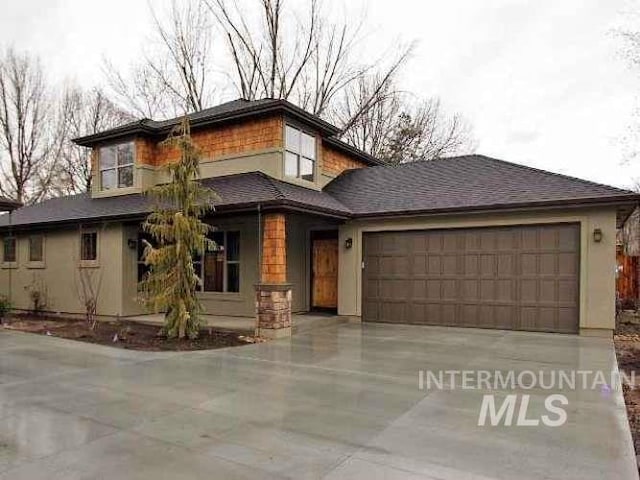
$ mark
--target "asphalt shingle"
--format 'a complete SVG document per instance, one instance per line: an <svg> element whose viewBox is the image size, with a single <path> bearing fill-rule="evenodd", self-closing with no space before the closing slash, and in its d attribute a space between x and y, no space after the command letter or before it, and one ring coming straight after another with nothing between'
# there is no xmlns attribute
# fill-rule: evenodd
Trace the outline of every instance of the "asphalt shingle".
<svg viewBox="0 0 640 480"><path fill-rule="evenodd" d="M289 184L272 178L261 172L247 173L204 179L203 184L213 189L220 198L214 205L218 210L228 210L258 205L287 205L307 208L323 213L332 214L347 217L349 210L327 193ZM153 200L142 194L132 194L92 199L88 193L49 199L37 204L20 208L12 214L11 224L17 227L70 222L91 221L132 217L142 217L151 211ZM9 226L9 215L1 215L0 220L0 227Z"/></svg>
<svg viewBox="0 0 640 480"><path fill-rule="evenodd" d="M351 210L353 216L359 216L413 212L431 212L543 204L598 201L637 201L640 197L634 192L507 162L480 155L470 155L390 166L383 166L347 171L327 186L324 190Z"/></svg>

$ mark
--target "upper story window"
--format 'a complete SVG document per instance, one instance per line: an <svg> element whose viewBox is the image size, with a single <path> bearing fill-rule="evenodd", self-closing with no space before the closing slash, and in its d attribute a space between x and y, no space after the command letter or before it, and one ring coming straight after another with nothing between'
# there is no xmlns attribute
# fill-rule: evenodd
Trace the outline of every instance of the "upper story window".
<svg viewBox="0 0 640 480"><path fill-rule="evenodd" d="M134 142L129 142L123 144L113 145L100 148L99 153L100 186L101 190L109 190L119 188L133 187L134 159Z"/></svg>
<svg viewBox="0 0 640 480"><path fill-rule="evenodd" d="M314 175L316 159L316 141L314 136L308 134L301 130L287 124L285 134L285 143L286 147L285 160L285 175L289 177L298 178L310 181L314 181Z"/></svg>

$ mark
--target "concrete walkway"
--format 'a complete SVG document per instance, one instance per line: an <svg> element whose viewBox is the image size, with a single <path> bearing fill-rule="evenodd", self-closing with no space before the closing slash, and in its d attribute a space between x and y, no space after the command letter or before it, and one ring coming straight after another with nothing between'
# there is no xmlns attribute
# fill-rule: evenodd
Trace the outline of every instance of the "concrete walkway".
<svg viewBox="0 0 640 480"><path fill-rule="evenodd" d="M0 480L159 479L401 479L478 480L497 479L636 479L635 459L620 393L605 388L566 390L568 422L558 427L477 426L482 395L494 392L501 400L512 391L463 390L450 383L441 389L419 390L418 371L481 369L508 371L568 369L611 371L615 363L611 340L560 335L402 326L341 324L317 328L289 339L216 351L177 353L134 352L47 337L0 330ZM527 418L540 418L548 391L536 388L517 392L531 395Z"/></svg>

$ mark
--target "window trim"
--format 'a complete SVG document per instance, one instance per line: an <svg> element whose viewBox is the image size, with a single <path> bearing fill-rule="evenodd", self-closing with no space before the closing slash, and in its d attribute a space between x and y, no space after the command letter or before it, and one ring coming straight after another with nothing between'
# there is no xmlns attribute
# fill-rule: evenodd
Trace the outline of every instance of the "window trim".
<svg viewBox="0 0 640 480"><path fill-rule="evenodd" d="M98 176L99 192L111 192L120 191L126 189L130 189L135 187L135 175L136 153L136 145L134 140L113 144L105 145L98 147L98 157L97 161L98 165ZM118 160L118 147L123 146L124 145L131 145L132 151L132 159L130 163L119 165ZM112 167L103 168L101 163L102 151L108 148L115 148L115 165ZM128 186L119 186L119 170L126 167L132 167L132 183ZM112 170L115 171L116 183L114 187L107 189L103 187L102 176L103 172Z"/></svg>
<svg viewBox="0 0 640 480"><path fill-rule="evenodd" d="M283 172L285 178L294 179L305 182L314 183L317 179L318 145L317 135L310 131L290 123L285 122L283 135L284 137ZM313 139L314 151L314 159L304 155L302 151L302 134L305 134ZM289 128L296 130L300 135L300 139L297 151L290 149L287 140L287 129ZM312 179L303 178L301 174L301 159L305 159L312 162ZM286 174L286 170L287 154L295 155L296 159L296 176Z"/></svg>
<svg viewBox="0 0 640 480"><path fill-rule="evenodd" d="M98 230L94 229L89 229L87 230L82 230L79 237L80 263L80 267L95 267L99 266L100 250L99 243L100 245L100 236ZM92 235L95 234L96 242L95 251L96 259L83 259L83 235Z"/></svg>
<svg viewBox="0 0 640 480"><path fill-rule="evenodd" d="M27 266L29 268L45 268L46 250L46 238L44 234L32 234L27 237L27 243L28 247L27 258L28 261ZM41 243L42 247L42 251L41 260L32 260L31 253L31 246L32 248L31 240L35 237L40 237L42 241Z"/></svg>
<svg viewBox="0 0 640 480"><path fill-rule="evenodd" d="M209 295L225 295L236 296L241 293L240 276L241 261L240 258L240 250L238 253L238 260L228 260L228 244L227 237L229 233L236 233L238 236L238 244L240 249L240 240L241 234L240 230L231 229L227 230L216 230L217 233L222 233L224 237L223 283L223 287L222 291L204 291L204 262L202 257L199 262L199 270L197 274L201 280L201 284L196 290L198 294ZM238 291L228 291L228 264L238 264Z"/></svg>
<svg viewBox="0 0 640 480"><path fill-rule="evenodd" d="M13 235L8 235L3 237L2 242L2 248L3 246L2 255L2 268L17 268L18 264L18 240L17 236ZM13 261L7 261L5 257L5 242L10 239L14 241L14 252L15 256Z"/></svg>

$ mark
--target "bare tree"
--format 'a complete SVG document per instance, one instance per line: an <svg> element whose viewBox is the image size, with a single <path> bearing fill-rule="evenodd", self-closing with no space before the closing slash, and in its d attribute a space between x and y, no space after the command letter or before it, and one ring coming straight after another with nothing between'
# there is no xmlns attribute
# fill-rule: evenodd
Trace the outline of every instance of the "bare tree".
<svg viewBox="0 0 640 480"><path fill-rule="evenodd" d="M114 97L122 107L141 117L174 116L189 112L202 110L212 102L215 92L212 76L212 61L211 56L212 32L211 19L208 9L201 0L188 0L184 2L172 0L166 21L161 19L166 16L151 9L156 37L145 51L143 61L133 66L127 74L121 74L110 62L105 62L105 72Z"/></svg>
<svg viewBox="0 0 640 480"><path fill-rule="evenodd" d="M54 130L55 121L54 114L50 105L51 98L45 83L44 74L38 59L9 49L0 59L0 173L2 177L0 192L4 195L24 203L36 202L46 196L55 177L57 159L61 146L61 132Z"/></svg>
<svg viewBox="0 0 640 480"><path fill-rule="evenodd" d="M254 0L259 18L255 25L249 22L247 13L253 10L235 0L205 0L226 39L233 69L232 83L243 98L254 99L266 97L289 100L314 114L331 119L342 118L342 129L347 130L376 103L378 91L385 89L409 57L412 46L401 49L386 66L378 58L370 63L363 62L361 53L357 47L360 40L362 23L348 21L340 22L331 21L323 12L321 1L310 0L306 13L302 14L286 7L284 0ZM352 117L337 116L335 109L339 94L365 76L376 82L370 92L370 96L361 98L357 108L351 109Z"/></svg>
<svg viewBox="0 0 640 480"><path fill-rule="evenodd" d="M74 277L77 297L84 310L85 321L88 327L91 331L95 330L98 322L97 309L101 291L104 273L102 268L98 267L87 268L83 263L81 252L86 248L85 245L81 245L74 255L76 266L76 271ZM98 237L102 237L106 227L104 223L100 229ZM79 231L79 237L82 242L83 234L83 228L80 224Z"/></svg>
<svg viewBox="0 0 640 480"><path fill-rule="evenodd" d="M51 187L54 192L60 194L71 194L89 191L91 187L91 150L87 148L76 145L72 142L74 138L99 132L133 120L131 116L120 109L108 99L103 91L97 87L87 92L77 86L67 86L62 96L58 121L65 125L57 130L64 135L64 141L60 153L57 180Z"/></svg>
<svg viewBox="0 0 640 480"><path fill-rule="evenodd" d="M396 89L393 82L386 84L384 88L376 90L377 81L370 81L364 76L343 94L342 109L346 118L357 118L343 134L343 139L353 145L388 163L394 164L429 159L461 153L469 153L475 150L471 127L459 114L445 115L438 98L420 100L409 94ZM364 99L374 97L370 107L360 115L353 115L361 107Z"/></svg>

